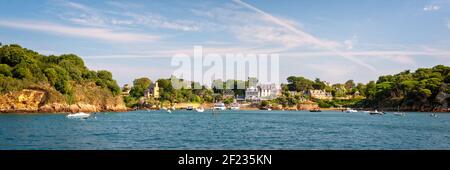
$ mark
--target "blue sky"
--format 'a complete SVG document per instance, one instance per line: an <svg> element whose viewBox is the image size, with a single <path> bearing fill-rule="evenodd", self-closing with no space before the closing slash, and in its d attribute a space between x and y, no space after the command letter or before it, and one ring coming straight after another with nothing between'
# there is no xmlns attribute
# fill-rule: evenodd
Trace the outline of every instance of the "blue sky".
<svg viewBox="0 0 450 170"><path fill-rule="evenodd" d="M396 73L408 69L413 70L419 67L429 67L439 64L450 65L450 0L363 0L345 0L341 1L323 0L308 1L268 0L240 0L231 1L191 0L132 1L44 0L19 0L3 2L0 8L0 41L4 44L16 43L44 54L52 54L75 53L82 57L89 68L97 70L105 69L111 71L120 84L131 83L134 78L145 76L155 79L169 77L176 68L170 65L171 57L178 52L192 53L193 45L201 45L206 52L223 53L278 53L280 57L280 78L284 81L287 76L293 75L304 76L312 79L316 77L335 83L344 82L350 78L360 83L378 79L380 75Z"/></svg>

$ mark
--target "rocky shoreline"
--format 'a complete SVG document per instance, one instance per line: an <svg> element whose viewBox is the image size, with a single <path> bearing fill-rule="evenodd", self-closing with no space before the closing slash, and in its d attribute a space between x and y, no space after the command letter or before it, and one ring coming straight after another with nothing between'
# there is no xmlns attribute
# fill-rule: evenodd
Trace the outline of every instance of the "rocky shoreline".
<svg viewBox="0 0 450 170"><path fill-rule="evenodd" d="M112 100L108 102L102 101L91 104L82 101L71 104L67 104L65 101L53 102L48 102L48 98L51 97L48 91L42 90L29 89L25 89L17 92L11 92L4 94L0 95L0 113L59 113L94 112L114 112L127 111L129 110L124 104L120 97L111 99Z"/></svg>
<svg viewBox="0 0 450 170"><path fill-rule="evenodd" d="M84 112L88 113L97 112L122 112L129 111L129 109L125 107L119 106L112 106L100 107L93 105L87 104L83 104L81 103L69 105L68 104L52 103L54 104L49 104L42 106L37 109L31 108L21 108L15 109L14 106L13 106L9 108L2 108L0 109L0 113L71 113Z"/></svg>

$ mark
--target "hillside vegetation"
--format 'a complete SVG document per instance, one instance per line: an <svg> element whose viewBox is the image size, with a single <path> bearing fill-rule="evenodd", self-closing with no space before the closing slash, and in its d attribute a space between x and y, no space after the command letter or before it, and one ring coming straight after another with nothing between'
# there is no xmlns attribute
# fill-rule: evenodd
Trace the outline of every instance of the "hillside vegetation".
<svg viewBox="0 0 450 170"><path fill-rule="evenodd" d="M15 98L13 93L25 90L34 90L44 92L44 96L40 102L40 106L47 104L58 103L70 108L70 105L84 103L98 107L98 110L102 110L108 106L105 105L119 105L123 104L120 94L121 90L109 71L102 70L98 71L89 70L85 65L83 60L79 57L73 54L67 54L58 56L52 55L48 56L42 55L36 52L14 44L12 45L5 45L0 47L0 92L2 97L0 101L10 101L14 103ZM6 107L12 103L1 103ZM17 93L18 97L26 93ZM5 96L9 93L9 98Z"/></svg>

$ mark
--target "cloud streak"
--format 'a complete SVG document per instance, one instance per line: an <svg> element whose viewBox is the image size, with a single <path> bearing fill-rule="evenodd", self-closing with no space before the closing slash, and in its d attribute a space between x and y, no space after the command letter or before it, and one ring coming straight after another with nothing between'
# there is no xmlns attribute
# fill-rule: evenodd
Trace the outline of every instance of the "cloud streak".
<svg viewBox="0 0 450 170"><path fill-rule="evenodd" d="M82 27L76 27L64 25L45 22L27 21L10 21L2 20L0 23L0 27L6 27L33 31L44 32L50 34L55 34L74 37L79 37L117 42L150 42L158 40L161 37L152 35L132 33L116 31L109 29L102 28Z"/></svg>
<svg viewBox="0 0 450 170"><path fill-rule="evenodd" d="M426 11L430 11L428 12L435 11L436 11L440 9L440 6L436 5L428 5L424 7L423 10Z"/></svg>
<svg viewBox="0 0 450 170"><path fill-rule="evenodd" d="M285 28L290 31L296 34L298 36L295 38L301 39L301 41L306 43L309 44L314 45L318 47L329 48L337 48L335 47L339 45L337 43L329 41L321 40L301 30L296 28L295 26L281 19L277 18L272 15L261 10L251 5L239 0L234 0L232 1L243 6L259 14L267 20Z"/></svg>
<svg viewBox="0 0 450 170"><path fill-rule="evenodd" d="M186 31L198 31L200 26L197 26L196 22L187 20L171 20L165 17L152 13L148 12L144 13L140 12L132 12L128 9L137 8L141 5L115 1L105 2L108 4L116 7L122 10L109 10L99 9L88 6L78 3L67 1L60 1L59 6L68 8L69 10L60 12L56 12L61 19L70 21L71 22L77 24L89 26L104 27L115 27L120 26L124 27L135 26L141 26L149 28L160 28L173 30Z"/></svg>
<svg viewBox="0 0 450 170"><path fill-rule="evenodd" d="M322 48L332 51L337 54L347 59L364 67L373 71L375 71L375 68L371 65L343 52L337 48L337 43L321 40L317 38L312 35L305 32L286 22L275 17L270 14L263 11L251 5L246 3L239 0L233 0L234 2L239 4L249 9L258 13L270 21L283 27L291 31L297 35L298 37L303 39L303 41L316 46Z"/></svg>

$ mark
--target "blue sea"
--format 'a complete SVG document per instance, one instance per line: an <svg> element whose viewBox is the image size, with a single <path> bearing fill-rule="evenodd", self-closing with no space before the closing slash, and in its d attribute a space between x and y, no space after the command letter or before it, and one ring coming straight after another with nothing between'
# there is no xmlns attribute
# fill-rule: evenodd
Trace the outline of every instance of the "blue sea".
<svg viewBox="0 0 450 170"><path fill-rule="evenodd" d="M409 113L405 116L398 116L391 114L376 116L361 112L357 113L348 113L329 111L313 113L305 111L222 111L217 114L207 111L200 113L189 111L176 111L169 113L162 111L134 111L119 113L99 113L86 120L67 119L65 114L0 114L0 150L26 150L30 149L47 150L56 150L127 149L277 149L304 149L308 150L315 149L411 149L450 149L450 114L441 113L436 117L429 116L430 113Z"/></svg>

